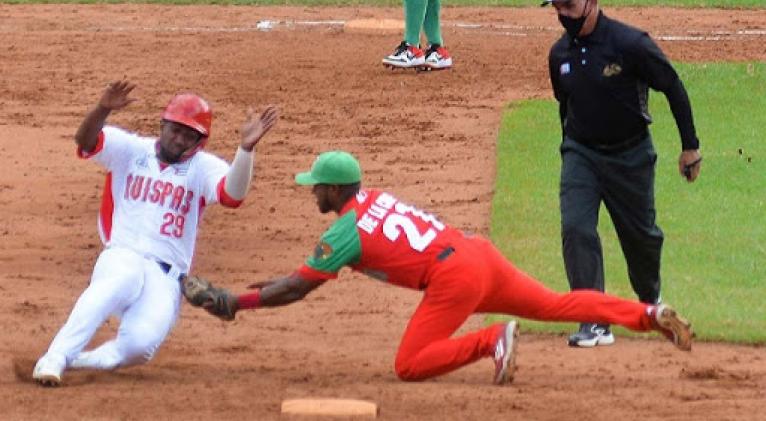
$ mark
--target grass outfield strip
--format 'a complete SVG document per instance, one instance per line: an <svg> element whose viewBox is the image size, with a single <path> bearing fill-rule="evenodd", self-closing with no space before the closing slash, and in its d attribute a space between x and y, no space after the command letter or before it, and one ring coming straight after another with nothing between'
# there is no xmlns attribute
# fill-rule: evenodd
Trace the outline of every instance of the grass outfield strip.
<svg viewBox="0 0 766 421"><path fill-rule="evenodd" d="M146 4L208 4L273 6L278 5L313 6L402 6L402 0L145 0L131 1L109 0L0 0L0 3L13 4L63 4L68 3L91 4L116 4L123 3ZM629 6L697 7L742 8L765 8L766 4L765 0L610 0L606 7ZM488 6L511 7L533 7L539 5L539 1L531 0L442 0L442 6Z"/></svg>
<svg viewBox="0 0 766 421"><path fill-rule="evenodd" d="M700 179L690 185L678 175L677 168L680 140L665 97L652 91L650 109L655 120L651 127L658 155L656 189L658 223L665 233L662 268L663 298L690 318L700 339L766 343L766 144L763 137L766 118L766 63L679 65L678 69L689 93L704 159ZM498 247L520 267L558 291L568 291L561 253L560 222L558 199L560 126L555 101L533 100L511 105L502 122L497 149L497 186L493 202L491 234ZM602 206L599 230L605 255L606 286L609 293L633 299L624 261L610 218ZM526 322L522 326L535 330L570 332L576 325Z"/></svg>

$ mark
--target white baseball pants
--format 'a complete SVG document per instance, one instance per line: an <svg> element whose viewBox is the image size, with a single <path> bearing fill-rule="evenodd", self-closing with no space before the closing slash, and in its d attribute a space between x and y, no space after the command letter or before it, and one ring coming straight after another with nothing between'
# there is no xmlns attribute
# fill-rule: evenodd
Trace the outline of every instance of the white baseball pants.
<svg viewBox="0 0 766 421"><path fill-rule="evenodd" d="M67 321L52 341L48 351L49 355L66 357L67 366L72 368L111 369L144 363L151 359L175 323L179 312L181 294L178 273L172 270L167 275L154 259L145 257L131 250L123 248L107 248L99 255L88 287L78 299ZM100 326L111 314L121 319L117 337L90 351L82 352Z"/></svg>

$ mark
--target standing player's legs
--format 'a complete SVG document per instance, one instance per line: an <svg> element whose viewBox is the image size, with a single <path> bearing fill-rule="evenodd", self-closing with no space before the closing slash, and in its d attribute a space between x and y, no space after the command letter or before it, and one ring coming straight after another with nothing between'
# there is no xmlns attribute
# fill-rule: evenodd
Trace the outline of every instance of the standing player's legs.
<svg viewBox="0 0 766 421"><path fill-rule="evenodd" d="M123 312L117 337L90 351L80 353L70 366L74 368L111 369L149 362L172 328L176 321L180 305L180 283L163 272L154 260L144 259L144 284L140 296Z"/></svg>
<svg viewBox="0 0 766 421"><path fill-rule="evenodd" d="M657 156L650 137L648 136L642 143L612 160L605 160L604 174L609 174L608 180L605 184L604 202L611 216L626 259L631 284L640 301L651 304L658 303L660 296L660 267L661 251L664 238L662 231L656 224L656 212L654 200L654 175Z"/></svg>
<svg viewBox="0 0 766 421"><path fill-rule="evenodd" d="M139 296L143 282L143 258L130 250L110 247L101 253L95 265L90 284L78 299L67 321L54 338L46 354L38 362L32 377L48 384L56 384L60 382L63 371L88 343L98 328L112 313L121 311Z"/></svg>
<svg viewBox="0 0 766 421"><path fill-rule="evenodd" d="M430 45L443 45L443 42L440 25L440 0L427 0L427 3L425 15L423 23L423 30Z"/></svg>
<svg viewBox="0 0 766 421"><path fill-rule="evenodd" d="M435 70L449 69L452 65L452 59L449 53L444 46L440 25L440 0L428 0L423 24L423 28L429 45L425 52L425 63L426 67Z"/></svg>
<svg viewBox="0 0 766 421"><path fill-rule="evenodd" d="M404 40L407 44L418 47L420 43L420 35L426 14L426 8L428 0L404 0L405 27Z"/></svg>
<svg viewBox="0 0 766 421"><path fill-rule="evenodd" d="M567 137L561 145L562 164L560 182L560 199L562 250L567 277L572 290L583 289L605 290L602 248L597 229L599 210L602 198L600 177L598 173L598 158L597 154ZM592 347L599 344L606 345L614 342L614 338L607 325L599 326L591 321L580 325L580 330L569 337L569 345L574 346Z"/></svg>
<svg viewBox="0 0 766 421"><path fill-rule="evenodd" d="M393 53L383 59L383 64L387 66L401 68L415 68L423 66L425 62L425 57L422 50L419 46L420 42L420 33L425 19L427 0L404 0L403 3L405 19L405 28L404 39L400 45L396 47Z"/></svg>
<svg viewBox="0 0 766 421"><path fill-rule="evenodd" d="M396 374L403 380L417 381L447 373L483 357L491 355L504 325L497 325L455 338L450 337L475 310L485 292L485 283L488 273L485 268L475 262L480 261L472 247L461 247L457 246L455 252L444 261L437 263L429 277L431 281L425 290L423 299L410 320L400 344L395 363Z"/></svg>

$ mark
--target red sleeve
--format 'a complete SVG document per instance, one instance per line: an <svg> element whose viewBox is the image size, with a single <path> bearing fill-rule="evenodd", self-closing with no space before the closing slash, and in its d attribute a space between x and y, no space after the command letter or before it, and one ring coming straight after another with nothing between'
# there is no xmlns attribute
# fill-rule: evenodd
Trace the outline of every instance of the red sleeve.
<svg viewBox="0 0 766 421"><path fill-rule="evenodd" d="M338 275L337 273L319 271L308 266L304 264L296 271L301 278L307 281L325 281L331 279L336 279Z"/></svg>
<svg viewBox="0 0 766 421"><path fill-rule="evenodd" d="M237 208L243 203L244 199L240 200L235 199L228 195L225 190L225 183L226 177L224 176L219 182L217 187L217 191L219 202L222 205L229 208Z"/></svg>
<svg viewBox="0 0 766 421"><path fill-rule="evenodd" d="M87 159L99 153L103 149L104 141L105 137L104 136L103 130L99 132L97 144L93 150L89 152L84 151L78 144L77 152L77 156L82 159Z"/></svg>

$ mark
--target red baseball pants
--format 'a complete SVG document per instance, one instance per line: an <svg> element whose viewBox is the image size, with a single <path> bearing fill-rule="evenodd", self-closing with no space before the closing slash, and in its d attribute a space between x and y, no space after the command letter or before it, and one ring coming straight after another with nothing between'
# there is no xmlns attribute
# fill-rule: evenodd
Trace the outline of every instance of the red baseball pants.
<svg viewBox="0 0 766 421"><path fill-rule="evenodd" d="M416 381L444 374L494 353L495 342L504 325L499 324L455 338L450 338L472 313L502 313L536 320L609 323L620 325L636 331L651 331L651 322L647 313L648 305L635 301L630 301L596 291L575 291L563 294L551 290L518 269L499 252L491 242L481 237L463 238L454 245L455 252L443 261L434 263L428 274L428 283L422 300L412 317L402 338L395 363L396 374L403 380Z"/></svg>

